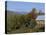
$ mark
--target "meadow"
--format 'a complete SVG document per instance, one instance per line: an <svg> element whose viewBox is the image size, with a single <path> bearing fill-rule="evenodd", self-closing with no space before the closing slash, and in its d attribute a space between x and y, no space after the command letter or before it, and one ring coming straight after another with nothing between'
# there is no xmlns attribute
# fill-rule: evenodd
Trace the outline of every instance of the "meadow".
<svg viewBox="0 0 46 35"><path fill-rule="evenodd" d="M32 33L32 32L44 32L44 27L43 28L35 28L35 26L37 25L37 23L35 19L33 19L31 17L30 18L28 14L17 14L12 12L13 12L7 11L7 33ZM32 16L30 15L30 16Z"/></svg>

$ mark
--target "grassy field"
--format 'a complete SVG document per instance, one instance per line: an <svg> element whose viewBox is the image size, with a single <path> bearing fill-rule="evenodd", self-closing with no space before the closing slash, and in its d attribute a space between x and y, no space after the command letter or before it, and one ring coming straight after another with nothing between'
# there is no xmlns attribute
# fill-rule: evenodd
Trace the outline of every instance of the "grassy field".
<svg viewBox="0 0 46 35"><path fill-rule="evenodd" d="M44 28L35 28L36 25L38 24L34 20L32 22L30 21L30 24L27 23L25 22L26 21L28 22L26 18L28 17L26 15L22 15L22 14L15 14L15 15L7 14L7 33L30 33L31 32L32 33L32 32L44 32ZM30 19L31 21L32 19ZM30 24L31 24L31 25Z"/></svg>

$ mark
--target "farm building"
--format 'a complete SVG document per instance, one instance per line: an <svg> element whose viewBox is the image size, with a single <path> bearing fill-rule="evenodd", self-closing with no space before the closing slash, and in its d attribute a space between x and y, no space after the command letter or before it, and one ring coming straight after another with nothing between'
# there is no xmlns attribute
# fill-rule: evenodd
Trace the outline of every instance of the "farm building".
<svg viewBox="0 0 46 35"><path fill-rule="evenodd" d="M44 25L45 21L44 23L45 19L45 16L43 15L39 16L36 18L37 23L43 23Z"/></svg>
<svg viewBox="0 0 46 35"><path fill-rule="evenodd" d="M38 27L44 27L45 25L45 16L43 15L41 15L36 18L37 26Z"/></svg>

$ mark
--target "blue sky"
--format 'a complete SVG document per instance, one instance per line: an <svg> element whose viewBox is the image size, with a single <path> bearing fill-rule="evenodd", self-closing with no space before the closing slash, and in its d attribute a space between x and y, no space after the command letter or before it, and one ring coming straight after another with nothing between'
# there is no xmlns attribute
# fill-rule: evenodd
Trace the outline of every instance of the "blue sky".
<svg viewBox="0 0 46 35"><path fill-rule="evenodd" d="M44 13L45 7L44 3L37 3L27 2L23 2L11 1L7 1L7 10L16 11L31 11L33 7L34 8L37 8L35 9L42 10Z"/></svg>

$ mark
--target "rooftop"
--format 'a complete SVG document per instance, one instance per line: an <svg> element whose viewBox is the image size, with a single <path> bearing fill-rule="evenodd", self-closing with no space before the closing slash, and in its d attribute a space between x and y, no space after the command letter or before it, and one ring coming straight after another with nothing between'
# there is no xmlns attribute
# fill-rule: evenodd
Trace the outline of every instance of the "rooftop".
<svg viewBox="0 0 46 35"><path fill-rule="evenodd" d="M37 17L36 20L45 20L45 15L41 15Z"/></svg>

